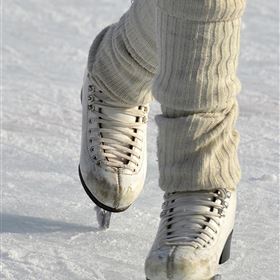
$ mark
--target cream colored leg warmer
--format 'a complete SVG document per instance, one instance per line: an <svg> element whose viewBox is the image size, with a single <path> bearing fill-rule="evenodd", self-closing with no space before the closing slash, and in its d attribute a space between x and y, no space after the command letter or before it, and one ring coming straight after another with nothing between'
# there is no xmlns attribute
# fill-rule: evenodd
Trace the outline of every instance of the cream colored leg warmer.
<svg viewBox="0 0 280 280"><path fill-rule="evenodd" d="M240 170L237 156L238 134L234 127L238 111L237 106L236 96L240 89L240 84L236 74L239 50L240 24L240 18L245 6L245 0L157 0L157 38L159 67L153 85L153 94L162 105L163 115L156 117L159 128L158 145L158 152L160 175L160 187L167 192L194 190L212 189L223 187L234 190L240 178Z"/></svg>
<svg viewBox="0 0 280 280"><path fill-rule="evenodd" d="M103 91L108 93L111 97L128 104L139 105L151 101L151 81L157 69L156 55L155 26L155 1L147 0L137 0L132 4L130 8L121 18L118 22L107 27L96 37L92 45L89 53L88 68L92 75L94 81Z"/></svg>
<svg viewBox="0 0 280 280"><path fill-rule="evenodd" d="M240 177L240 170L237 156L238 134L234 128L238 110L236 96L240 89L240 84L236 76L236 72L239 50L240 18L244 10L245 0L135 0L128 12L123 15L119 22L108 27L101 32L94 41L90 51L88 67L96 83L113 98L129 104L139 104L151 101L150 88L152 79L153 95L162 105L163 114L156 118L159 127L158 146L158 154L160 174L160 187L167 192L209 189L220 187L235 189Z"/></svg>

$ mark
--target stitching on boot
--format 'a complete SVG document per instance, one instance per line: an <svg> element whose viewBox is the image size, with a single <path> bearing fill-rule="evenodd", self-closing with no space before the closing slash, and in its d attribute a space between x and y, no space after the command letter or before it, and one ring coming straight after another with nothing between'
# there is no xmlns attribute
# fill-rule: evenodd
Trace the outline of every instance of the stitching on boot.
<svg viewBox="0 0 280 280"><path fill-rule="evenodd" d="M172 247L168 255L167 262L167 278L169 279L173 279L174 265L174 260L175 254L177 247L178 246L172 246Z"/></svg>
<svg viewBox="0 0 280 280"><path fill-rule="evenodd" d="M121 189L120 180L121 182L120 177L120 170L118 167L117 174L117 188L115 197L114 202L114 208L118 208L120 204L120 197Z"/></svg>

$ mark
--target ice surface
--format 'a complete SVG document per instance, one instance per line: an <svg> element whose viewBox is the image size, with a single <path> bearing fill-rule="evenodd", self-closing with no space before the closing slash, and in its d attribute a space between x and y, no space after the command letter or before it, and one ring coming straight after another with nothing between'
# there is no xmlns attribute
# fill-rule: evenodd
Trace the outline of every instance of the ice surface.
<svg viewBox="0 0 280 280"><path fill-rule="evenodd" d="M163 193L158 188L158 176L155 147L157 131L153 117L160 112L158 104L153 104L150 116L148 172L145 189L137 203L124 213L113 215L110 231L99 231L93 204L85 193L79 181L77 169L79 158L81 115L79 93L88 50L92 40L101 28L116 20L129 6L130 0L47 0L3 1L3 90L3 122L2 139L4 156L3 167L1 255L2 266L0 279L57 280L63 279L72 280L80 279L103 280L144 280L143 264L156 231ZM277 0L267 1L256 0L249 1L242 27L242 48L239 72L243 87L239 100L241 113L238 124L241 135L240 158L243 171L243 177L239 187L239 200L231 260L223 266L221 272L225 280L277 280L279 266L278 233L279 229L278 208L279 203L278 174L279 149L277 61L278 47Z"/></svg>

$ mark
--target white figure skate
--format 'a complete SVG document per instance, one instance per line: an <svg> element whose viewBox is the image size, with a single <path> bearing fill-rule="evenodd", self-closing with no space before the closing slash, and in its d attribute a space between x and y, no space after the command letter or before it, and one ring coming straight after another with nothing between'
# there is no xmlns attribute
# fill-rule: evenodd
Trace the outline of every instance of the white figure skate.
<svg viewBox="0 0 280 280"><path fill-rule="evenodd" d="M147 164L146 139L146 135L148 111L148 105L144 105L133 107L117 102L110 98L95 85L93 83L90 75L86 73L82 90L81 95L83 115L82 126L82 135L81 152L79 170L79 175L84 189L91 199L97 206L97 217L101 227L108 228L110 221L111 212L121 212L126 210L137 198L143 187L146 174Z"/></svg>
<svg viewBox="0 0 280 280"><path fill-rule="evenodd" d="M234 223L236 204L236 191L230 192L222 188L214 191L185 192L168 194L165 195L165 201L162 207L161 220L156 238L145 263L145 269L147 280L208 280L212 279L216 280L221 279L221 275L217 275L218 266L228 260L230 255L230 246Z"/></svg>

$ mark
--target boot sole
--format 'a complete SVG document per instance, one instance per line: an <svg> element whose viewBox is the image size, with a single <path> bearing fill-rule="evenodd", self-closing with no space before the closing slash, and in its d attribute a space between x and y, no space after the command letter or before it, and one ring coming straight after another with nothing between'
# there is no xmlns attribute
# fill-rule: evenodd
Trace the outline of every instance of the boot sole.
<svg viewBox="0 0 280 280"><path fill-rule="evenodd" d="M110 212L117 213L123 212L129 208L130 206L123 208L112 208L102 203L94 196L86 185L84 181L81 173L80 166L78 168L79 173L79 177L82 185L85 191L89 197L94 203L95 204L99 207L105 210Z"/></svg>
<svg viewBox="0 0 280 280"><path fill-rule="evenodd" d="M223 264L227 261L228 261L230 257L231 244L233 232L233 230L228 237L224 247L221 255L219 261L219 265ZM217 280L222 278L218 275L211 278L207 279L204 280ZM146 278L146 280L150 280L152 279Z"/></svg>

